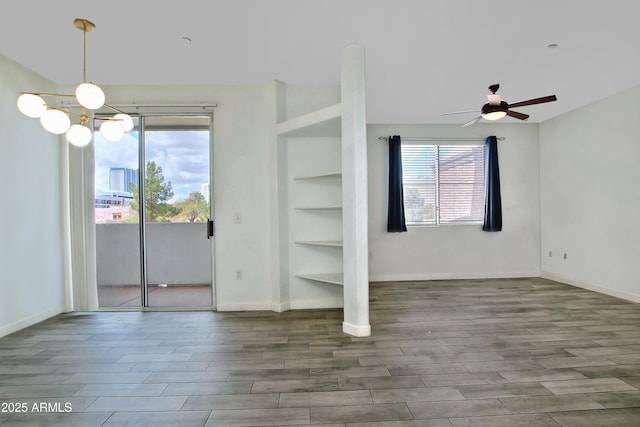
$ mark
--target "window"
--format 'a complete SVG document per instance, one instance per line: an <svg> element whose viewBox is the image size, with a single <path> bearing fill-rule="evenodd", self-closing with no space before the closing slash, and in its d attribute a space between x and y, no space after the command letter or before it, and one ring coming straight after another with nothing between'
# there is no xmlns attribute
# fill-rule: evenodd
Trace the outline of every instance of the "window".
<svg viewBox="0 0 640 427"><path fill-rule="evenodd" d="M405 217L407 226L430 226L444 224L475 224L483 222L484 212L484 175L485 145L433 145L402 143L403 180Z"/></svg>

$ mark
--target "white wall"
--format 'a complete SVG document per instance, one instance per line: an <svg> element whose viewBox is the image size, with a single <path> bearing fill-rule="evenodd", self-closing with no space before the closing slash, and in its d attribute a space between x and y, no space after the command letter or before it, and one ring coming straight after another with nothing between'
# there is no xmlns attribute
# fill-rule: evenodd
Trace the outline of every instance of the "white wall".
<svg viewBox="0 0 640 427"><path fill-rule="evenodd" d="M369 203L369 269L371 281L388 281L538 276L540 259L539 202L538 125L520 123L516 124L479 124L466 128L449 125L368 125ZM390 135L477 138L485 139L489 134L507 138L498 144L503 214L503 230L499 232L482 232L481 225L411 228L405 233L390 233L386 232L387 212L388 162L388 144L377 137Z"/></svg>
<svg viewBox="0 0 640 427"><path fill-rule="evenodd" d="M21 91L56 91L52 83L0 54L0 320L0 337L62 312L65 307L65 286L62 235L60 168L61 160L60 151L62 143L59 138L46 132L36 119L27 118L16 109L16 100Z"/></svg>
<svg viewBox="0 0 640 427"><path fill-rule="evenodd" d="M608 294L640 302L640 277L638 273L638 261L640 257L640 137L640 85L629 90L544 122L540 127L541 197L541 268L543 276Z"/></svg>

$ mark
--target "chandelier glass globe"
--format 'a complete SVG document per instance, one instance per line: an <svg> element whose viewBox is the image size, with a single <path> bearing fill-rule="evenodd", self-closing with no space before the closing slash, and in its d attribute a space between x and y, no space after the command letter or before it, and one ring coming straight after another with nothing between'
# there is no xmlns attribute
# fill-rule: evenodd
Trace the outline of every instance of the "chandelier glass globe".
<svg viewBox="0 0 640 427"><path fill-rule="evenodd" d="M134 126L131 116L125 113L119 113L114 116L114 119L118 120L123 128L124 132L128 132L132 130Z"/></svg>
<svg viewBox="0 0 640 427"><path fill-rule="evenodd" d="M103 137L108 141L112 142L116 142L120 140L124 135L124 130L122 126L119 121L113 120L107 120L102 123L100 127L100 131Z"/></svg>
<svg viewBox="0 0 640 427"><path fill-rule="evenodd" d="M65 112L57 109L49 108L40 118L40 122L43 127L48 131L54 134L62 134L69 130L71 123L68 114Z"/></svg>
<svg viewBox="0 0 640 427"><path fill-rule="evenodd" d="M72 144L76 146L80 147L88 145L91 141L93 136L91 130L87 127L83 125L77 124L73 124L69 129L66 134L68 141Z"/></svg>
<svg viewBox="0 0 640 427"><path fill-rule="evenodd" d="M19 96L17 100L17 106L19 110L25 115L31 118L39 118L46 112L47 108L45 101L41 97L37 95L28 93L24 93Z"/></svg>
<svg viewBox="0 0 640 427"><path fill-rule="evenodd" d="M100 87L92 83L84 82L77 86L75 94L78 101L82 106L88 109L95 110L100 108L104 105L105 101L105 95Z"/></svg>

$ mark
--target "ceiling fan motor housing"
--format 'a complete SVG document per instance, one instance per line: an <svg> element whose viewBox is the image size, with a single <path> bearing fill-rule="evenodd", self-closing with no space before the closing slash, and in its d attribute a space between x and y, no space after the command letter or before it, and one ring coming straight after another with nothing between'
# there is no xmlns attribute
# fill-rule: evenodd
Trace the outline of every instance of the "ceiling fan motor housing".
<svg viewBox="0 0 640 427"><path fill-rule="evenodd" d="M483 105L481 111L483 115L492 113L500 111L505 112L508 110L509 105L506 101L501 101L500 104L495 105L488 103Z"/></svg>

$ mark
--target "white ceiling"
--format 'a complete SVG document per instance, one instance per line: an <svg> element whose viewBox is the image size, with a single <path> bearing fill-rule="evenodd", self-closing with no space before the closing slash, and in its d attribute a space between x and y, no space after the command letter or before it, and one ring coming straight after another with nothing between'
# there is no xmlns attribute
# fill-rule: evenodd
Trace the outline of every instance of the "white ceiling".
<svg viewBox="0 0 640 427"><path fill-rule="evenodd" d="M287 83L317 85L338 84L340 48L352 43L364 44L367 62L367 114L369 123L464 123L475 114L441 116L445 112L479 109L485 102L489 84L500 83L502 97L509 103L556 93L558 102L519 108L531 115L530 122L539 122L604 97L640 84L640 3L636 0L587 1L583 0L185 0L167 3L154 0L57 0L19 0L4 6L0 16L0 52L59 84L76 84L82 80L82 33L71 24L78 17L94 21L98 30L88 34L87 78L101 85L261 85L276 79ZM553 42L559 45L555 50L546 47ZM503 122L519 122L510 117ZM191 37L191 44L181 38Z"/></svg>

